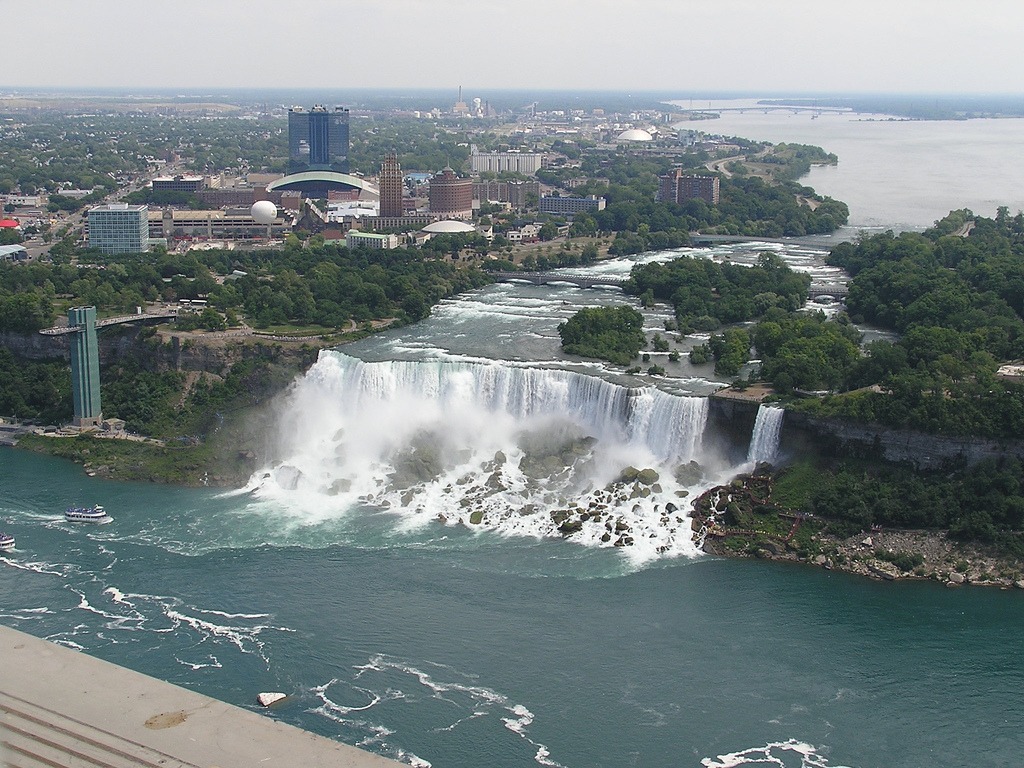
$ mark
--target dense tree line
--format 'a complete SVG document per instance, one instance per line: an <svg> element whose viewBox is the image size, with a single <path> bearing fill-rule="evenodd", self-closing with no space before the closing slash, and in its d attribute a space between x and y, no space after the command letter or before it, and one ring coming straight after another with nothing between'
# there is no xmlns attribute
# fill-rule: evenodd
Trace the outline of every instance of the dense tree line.
<svg viewBox="0 0 1024 768"><path fill-rule="evenodd" d="M72 417L70 369L66 361L47 362L24 360L16 357L8 350L0 348L0 416L11 416L51 424L64 423Z"/></svg>
<svg viewBox="0 0 1024 768"><path fill-rule="evenodd" d="M408 249L384 251L352 250L313 239L305 248L297 240L281 251L211 251L183 254L144 254L117 256L83 253L79 265L57 264L0 265L0 330L31 332L54 323L54 303L95 305L102 312L130 312L146 302L206 298L211 306L224 313L241 314L255 327L285 324L316 325L331 329L382 317L410 321L421 320L440 299L486 284L490 279L476 268L461 268L442 260L424 259L419 251ZM235 271L247 273L232 279L224 279Z"/></svg>
<svg viewBox="0 0 1024 768"><path fill-rule="evenodd" d="M775 146L771 152L767 152L754 158L756 162L778 167L773 170L773 179L795 181L805 175L810 171L812 164L823 164L834 165L838 163L838 158L834 153L830 153L818 146L794 143L782 143Z"/></svg>
<svg viewBox="0 0 1024 768"><path fill-rule="evenodd" d="M924 529L947 529L954 539L1002 545L1018 556L1024 556L1024 542L1018 534L1024 529L1024 467L1018 459L988 460L953 473L920 472L889 465L866 465L861 462L846 461L829 468L816 468L803 510L830 519L830 530L841 535L851 535L878 525L886 527Z"/></svg>
<svg viewBox="0 0 1024 768"><path fill-rule="evenodd" d="M482 264L482 268L487 271L518 271L529 272L544 271L561 268L590 265L596 262L598 258L598 247L593 244L588 244L578 251L562 249L540 255L529 253L517 264L502 258L490 259Z"/></svg>
<svg viewBox="0 0 1024 768"><path fill-rule="evenodd" d="M48 293L45 286L39 291L31 289L24 292L18 292L0 284L0 331L8 331L22 333L31 333L53 325L55 317L52 300L52 293Z"/></svg>
<svg viewBox="0 0 1024 768"><path fill-rule="evenodd" d="M786 391L796 388L808 390L835 389L844 385L844 375L861 357L859 347L860 333L847 323L827 321L822 313L788 313L772 308L757 326L753 335L754 344L762 360L761 376L773 382L776 388Z"/></svg>
<svg viewBox="0 0 1024 768"><path fill-rule="evenodd" d="M756 266L752 267L727 263L720 264L704 258L685 256L666 263L651 263L634 266L624 290L645 300L660 300L673 304L679 329L684 332L692 330L714 330L719 324L740 322L760 316L775 306L789 311L799 308L805 300L810 281L808 275L792 271L776 254L764 253Z"/></svg>

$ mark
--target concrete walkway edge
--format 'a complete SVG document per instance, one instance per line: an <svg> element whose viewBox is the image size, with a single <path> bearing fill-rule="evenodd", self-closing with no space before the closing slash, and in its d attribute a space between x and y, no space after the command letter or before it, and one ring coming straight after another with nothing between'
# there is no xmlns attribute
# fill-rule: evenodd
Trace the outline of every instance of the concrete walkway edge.
<svg viewBox="0 0 1024 768"><path fill-rule="evenodd" d="M303 766L307 768L394 768L401 764L188 690L5 627L0 627L0 766L101 767L153 766L163 768L251 768L255 766Z"/></svg>

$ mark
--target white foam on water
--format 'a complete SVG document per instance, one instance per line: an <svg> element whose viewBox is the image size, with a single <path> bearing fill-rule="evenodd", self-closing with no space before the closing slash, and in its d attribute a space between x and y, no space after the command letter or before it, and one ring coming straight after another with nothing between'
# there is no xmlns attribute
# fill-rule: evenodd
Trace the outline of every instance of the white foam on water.
<svg viewBox="0 0 1024 768"><path fill-rule="evenodd" d="M104 594L109 594L113 602L128 606L129 607L134 607L134 604L125 599L125 594L115 587L108 587L104 590Z"/></svg>
<svg viewBox="0 0 1024 768"><path fill-rule="evenodd" d="M62 564L52 564L43 562L14 560L6 557L0 557L0 562L17 569L42 574L63 577L67 577L71 570L70 566Z"/></svg>
<svg viewBox="0 0 1024 768"><path fill-rule="evenodd" d="M423 698L415 692L415 685L426 691L429 699L445 703L441 715L446 717L452 708L460 714L452 723L431 729L435 733L452 733L466 722L494 716L500 720L504 728L529 745L534 751L534 760L540 765L561 768L560 764L550 759L550 752L546 746L529 738L529 729L536 717L524 704L513 702L504 694L473 682L475 678L463 674L449 666L441 664L430 664L430 671L398 659L377 653L363 664L355 666L356 673L348 683L335 678L311 690L321 703L312 711L349 728L369 734L362 743L372 743L387 756L410 755L407 751L377 737L381 733L391 736L399 736L378 721L387 716L382 710L376 723L366 720L369 710L380 710L385 703L407 700L413 705L422 706ZM367 700L365 705L344 705L330 699L330 690L336 686L346 693ZM412 688L405 684L400 687L412 691L408 694L391 686L384 686L384 692L374 690L373 683L378 680L393 681L395 677L415 681ZM359 717L348 717L359 712Z"/></svg>
<svg viewBox="0 0 1024 768"><path fill-rule="evenodd" d="M512 706L512 713L517 717L513 718L501 718L508 729L518 734L522 734L525 730L534 720L534 715L525 706L519 705Z"/></svg>
<svg viewBox="0 0 1024 768"><path fill-rule="evenodd" d="M82 645L59 635L55 636L51 636L46 638L50 642L80 651L85 651L85 647Z"/></svg>
<svg viewBox="0 0 1024 768"><path fill-rule="evenodd" d="M42 620L45 616L55 615L55 612L46 607L38 608L15 608L8 611L0 610L0 619L15 622L19 622L37 620Z"/></svg>
<svg viewBox="0 0 1024 768"><path fill-rule="evenodd" d="M793 764L786 759L792 757L799 760L799 768L848 768L844 766L830 766L829 761L813 746L795 739L790 739L784 742L773 742L760 747L755 747L711 758L702 758L701 765L705 768L743 768L747 766L760 765L776 766L780 768L788 768Z"/></svg>
<svg viewBox="0 0 1024 768"><path fill-rule="evenodd" d="M270 660L267 655L265 642L260 637L264 631L295 632L292 629L268 624L258 624L253 626L220 624L214 621L184 612L190 610L196 613L206 613L201 609L184 607L180 610L166 605L163 613L172 623L172 631L178 632L182 627L188 627L199 635L202 641L209 639L225 641L243 653L259 656L270 668Z"/></svg>
<svg viewBox="0 0 1024 768"><path fill-rule="evenodd" d="M190 668L191 670L196 671L209 668L220 669L224 667L214 655L209 655L206 662L191 662L183 659L178 656L175 656L175 660L179 663Z"/></svg>

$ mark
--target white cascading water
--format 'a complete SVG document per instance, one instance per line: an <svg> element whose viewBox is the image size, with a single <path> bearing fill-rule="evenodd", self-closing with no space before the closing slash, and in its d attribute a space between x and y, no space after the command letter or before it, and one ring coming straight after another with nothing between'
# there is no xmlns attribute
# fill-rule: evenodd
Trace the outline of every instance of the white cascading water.
<svg viewBox="0 0 1024 768"><path fill-rule="evenodd" d="M280 462L254 475L249 488L260 497L278 500L315 522L360 507L383 507L400 513L408 526L433 521L486 528L513 535L558 536L566 518L582 522L570 539L587 544L622 547L637 559L695 553L688 514L693 497L713 483L694 462L702 460L702 437L708 413L707 398L674 396L652 388L630 389L574 372L493 364L440 361L365 362L337 352L323 352L314 367L293 386L280 421ZM655 470L643 480L616 484L627 467Z"/></svg>
<svg viewBox="0 0 1024 768"><path fill-rule="evenodd" d="M780 436L780 432L785 412L783 408L761 404L757 413L747 457L748 462L764 462L773 463L776 459L778 451Z"/></svg>

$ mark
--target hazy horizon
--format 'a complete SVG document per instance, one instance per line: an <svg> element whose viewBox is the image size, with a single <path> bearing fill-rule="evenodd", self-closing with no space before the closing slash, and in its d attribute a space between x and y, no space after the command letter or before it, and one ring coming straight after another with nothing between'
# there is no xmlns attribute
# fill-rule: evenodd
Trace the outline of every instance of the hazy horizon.
<svg viewBox="0 0 1024 768"><path fill-rule="evenodd" d="M846 2L723 0L713 5L677 0L641 0L630 5L606 0L522 0L514 4L460 0L391 0L383 4L343 0L295 0L286 7L266 0L207 2L180 0L155 6L119 0L54 0L48 3L6 5L6 28L20 32L5 39L5 63L0 75L7 88L226 89L401 89L450 88L668 92L688 94L1018 94L1024 81L1024 61L1018 55L1018 30L1024 27L1024 6L1004 0L978 0L969 6L955 0L850 0Z"/></svg>

